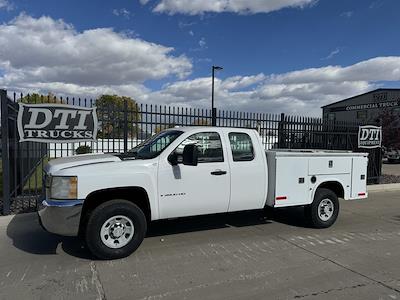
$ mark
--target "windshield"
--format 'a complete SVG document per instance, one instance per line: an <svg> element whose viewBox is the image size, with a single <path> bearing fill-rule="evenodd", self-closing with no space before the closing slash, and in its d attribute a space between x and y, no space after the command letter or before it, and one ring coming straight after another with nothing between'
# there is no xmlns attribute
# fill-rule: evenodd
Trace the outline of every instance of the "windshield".
<svg viewBox="0 0 400 300"><path fill-rule="evenodd" d="M123 154L123 157L133 157L137 159L150 159L156 157L167 147L179 136L184 132L177 130L166 130L168 131L163 131L153 136L132 149L128 151L128 153Z"/></svg>

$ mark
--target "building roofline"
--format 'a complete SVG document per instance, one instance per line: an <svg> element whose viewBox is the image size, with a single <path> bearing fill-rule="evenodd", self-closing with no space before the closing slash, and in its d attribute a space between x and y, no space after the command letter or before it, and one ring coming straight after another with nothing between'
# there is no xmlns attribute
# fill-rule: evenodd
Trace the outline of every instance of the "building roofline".
<svg viewBox="0 0 400 300"><path fill-rule="evenodd" d="M379 88L365 93L350 97L333 103L322 106L321 107L322 109L328 107L329 107L336 104L349 100L362 96L379 91L400 91L400 88Z"/></svg>

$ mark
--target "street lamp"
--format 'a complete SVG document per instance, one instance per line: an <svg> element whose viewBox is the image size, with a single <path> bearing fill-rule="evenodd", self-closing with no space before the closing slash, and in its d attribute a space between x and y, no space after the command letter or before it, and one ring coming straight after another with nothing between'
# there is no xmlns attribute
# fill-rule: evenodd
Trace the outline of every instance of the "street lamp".
<svg viewBox="0 0 400 300"><path fill-rule="evenodd" d="M215 71L222 70L223 68L219 66L212 66L212 100L211 107L212 105L212 126L216 126L216 108L214 106L214 87Z"/></svg>

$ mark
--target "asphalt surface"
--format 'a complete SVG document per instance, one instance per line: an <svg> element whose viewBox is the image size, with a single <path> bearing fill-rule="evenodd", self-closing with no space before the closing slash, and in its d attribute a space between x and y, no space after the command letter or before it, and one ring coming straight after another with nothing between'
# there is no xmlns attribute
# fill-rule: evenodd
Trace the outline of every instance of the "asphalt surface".
<svg viewBox="0 0 400 300"><path fill-rule="evenodd" d="M96 261L76 239L59 237L46 233L40 228L35 213L0 218L0 299L400 299L400 192L382 192L371 194L369 200L341 202L341 212L337 223L329 229L320 230L308 228L299 209L276 211L273 217L266 218L265 214L253 212L165 221L152 224L149 235L136 253L125 259L112 261Z"/></svg>

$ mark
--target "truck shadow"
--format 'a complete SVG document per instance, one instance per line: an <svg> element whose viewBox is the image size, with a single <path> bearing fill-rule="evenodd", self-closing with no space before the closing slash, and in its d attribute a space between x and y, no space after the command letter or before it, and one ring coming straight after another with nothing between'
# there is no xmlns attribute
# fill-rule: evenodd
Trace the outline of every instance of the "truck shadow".
<svg viewBox="0 0 400 300"><path fill-rule="evenodd" d="M275 222L287 224L292 226L307 227L301 208L292 208L290 209L282 209L270 211L249 211L233 213L190 217L168 220L162 220L153 222L148 229L147 237L153 237L171 235L182 233L193 232L217 229L233 227L242 227L260 225L267 225ZM38 255L60 255L59 247L69 255L82 259L95 260L83 243L80 239L73 237L67 237L55 235L44 231L41 227L36 213L27 213L15 215L7 226L7 235L12 241L13 246L25 252Z"/></svg>
<svg viewBox="0 0 400 300"><path fill-rule="evenodd" d="M26 213L24 214L18 214L13 217L7 227L7 235L12 241L13 246L25 252L38 255L55 255L59 254L59 247L61 247L64 252L75 257L86 259L94 259L94 258L78 238L60 236L49 233L42 229L39 223L38 217L36 213Z"/></svg>
<svg viewBox="0 0 400 300"><path fill-rule="evenodd" d="M264 211L247 211L243 212L240 212L198 216L156 221L151 224L148 229L147 237L153 237L177 234L190 232L211 230L232 227L244 227L272 223L268 219Z"/></svg>
<svg viewBox="0 0 400 300"><path fill-rule="evenodd" d="M294 207L292 208L287 208L249 211L201 216L190 217L168 220L162 220L153 222L148 229L147 237L155 237L190 232L210 230L231 227L242 227L260 225L266 225L275 222L297 227L310 227L304 216L304 211L302 207Z"/></svg>

